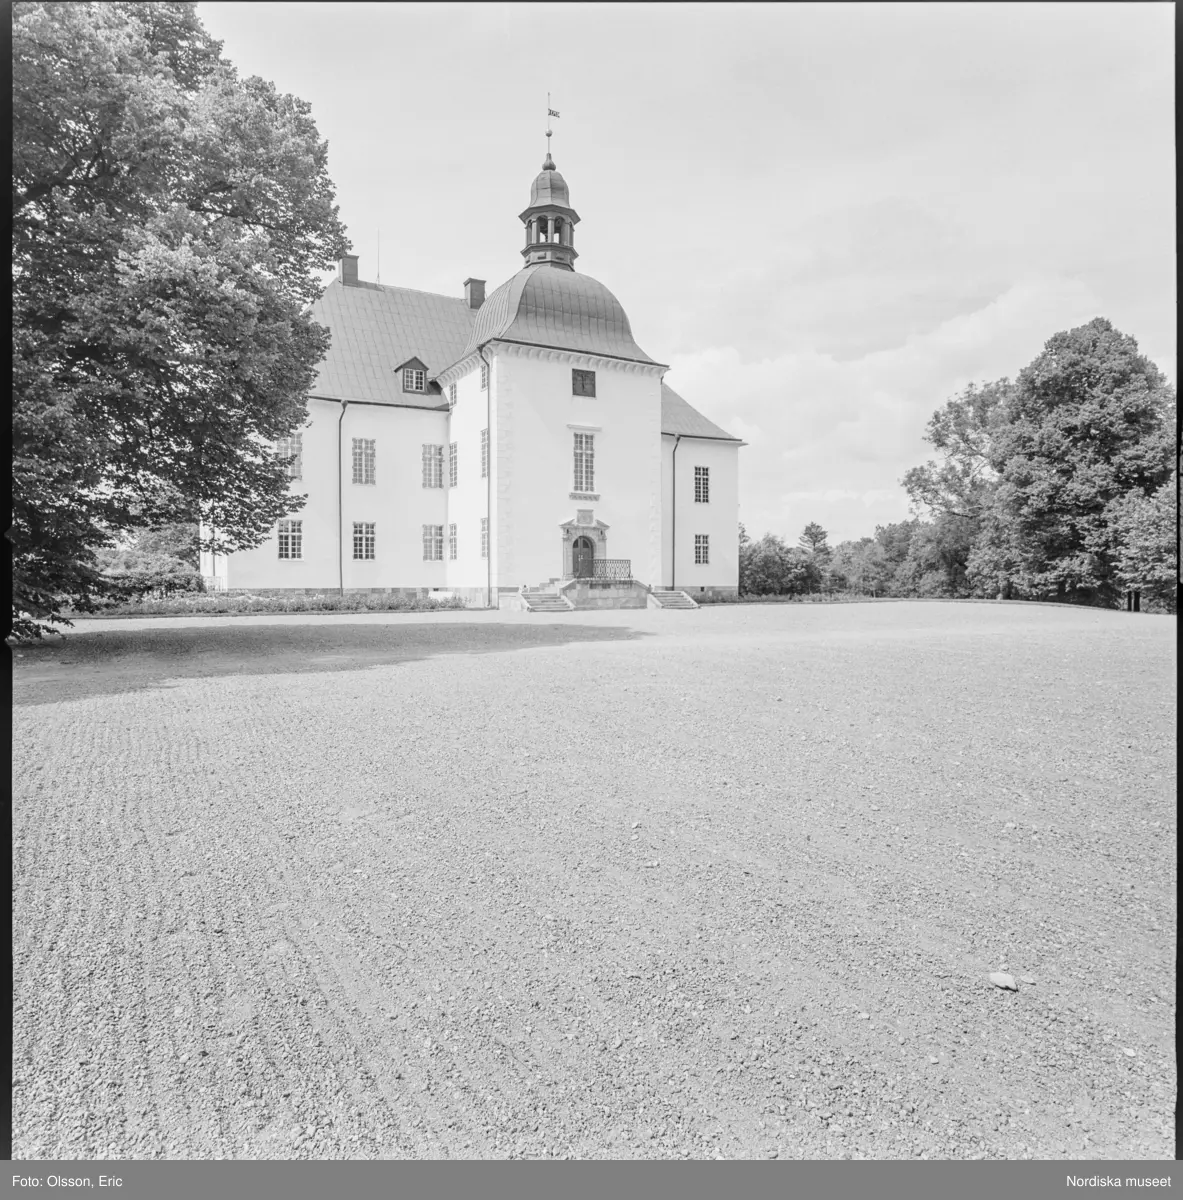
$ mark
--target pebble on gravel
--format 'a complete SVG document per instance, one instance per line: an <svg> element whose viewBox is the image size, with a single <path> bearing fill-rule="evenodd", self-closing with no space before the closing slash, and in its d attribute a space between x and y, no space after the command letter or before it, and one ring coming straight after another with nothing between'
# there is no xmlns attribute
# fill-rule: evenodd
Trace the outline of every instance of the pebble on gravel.
<svg viewBox="0 0 1183 1200"><path fill-rule="evenodd" d="M1029 976L1023 975L1025 976L1021 976L1021 982L1028 985L1033 985L1036 983L1035 979Z"/></svg>
<svg viewBox="0 0 1183 1200"><path fill-rule="evenodd" d="M1004 972L994 972L989 975L990 982L999 988L1015 991L1018 990L1017 984L1012 976Z"/></svg>

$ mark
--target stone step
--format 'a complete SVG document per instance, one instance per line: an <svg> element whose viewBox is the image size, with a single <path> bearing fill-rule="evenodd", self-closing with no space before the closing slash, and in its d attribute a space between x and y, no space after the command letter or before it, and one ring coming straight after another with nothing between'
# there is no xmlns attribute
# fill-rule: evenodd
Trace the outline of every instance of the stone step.
<svg viewBox="0 0 1183 1200"><path fill-rule="evenodd" d="M662 608L689 610L697 609L699 607L687 594L680 590L653 589L652 594Z"/></svg>

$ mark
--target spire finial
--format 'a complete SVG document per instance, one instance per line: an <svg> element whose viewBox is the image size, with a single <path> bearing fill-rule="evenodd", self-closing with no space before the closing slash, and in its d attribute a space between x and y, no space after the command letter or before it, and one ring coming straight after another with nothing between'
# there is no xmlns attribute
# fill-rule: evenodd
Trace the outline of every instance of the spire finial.
<svg viewBox="0 0 1183 1200"><path fill-rule="evenodd" d="M550 127L550 117L559 118L559 112L550 108L550 94L548 91L547 102L547 127L545 131L545 135L547 139L547 149L546 156L542 170L555 170L555 165L551 155L551 143L552 131Z"/></svg>

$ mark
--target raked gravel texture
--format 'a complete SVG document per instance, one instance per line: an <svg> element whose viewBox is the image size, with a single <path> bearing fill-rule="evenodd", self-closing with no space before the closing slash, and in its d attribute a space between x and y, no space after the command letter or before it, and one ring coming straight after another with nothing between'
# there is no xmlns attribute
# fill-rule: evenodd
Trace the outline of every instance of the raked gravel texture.
<svg viewBox="0 0 1183 1200"><path fill-rule="evenodd" d="M1164 1158L1173 1156L1176 875L1175 620L1147 615L1014 605L903 603L563 614L440 613L81 622L67 640L15 650L13 1154L15 1159L480 1157ZM990 984L1003 969L1019 990Z"/></svg>

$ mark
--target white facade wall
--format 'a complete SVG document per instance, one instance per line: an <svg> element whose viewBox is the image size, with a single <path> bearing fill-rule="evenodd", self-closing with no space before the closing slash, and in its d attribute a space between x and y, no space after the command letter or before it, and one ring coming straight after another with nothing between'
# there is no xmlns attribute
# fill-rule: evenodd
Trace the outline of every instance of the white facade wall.
<svg viewBox="0 0 1183 1200"><path fill-rule="evenodd" d="M473 360L473 368L456 381L456 403L450 415L448 441L457 443L458 459L457 487L449 489L447 499L447 522L457 525L458 558L447 563L446 581L449 588L487 588L489 559L481 556L481 520L488 515L487 499L488 479L481 476L481 432L490 425L487 404L489 392L480 388L480 360Z"/></svg>
<svg viewBox="0 0 1183 1200"><path fill-rule="evenodd" d="M606 557L631 560L633 575L644 582L657 582L661 561L661 369L577 354L495 343L486 350L493 361L493 542L495 587L533 586L564 574L562 524L575 519L577 510L591 508L594 518L608 524ZM595 500L574 499L574 433L591 432L595 439ZM596 397L572 395L572 368L596 371Z"/></svg>
<svg viewBox="0 0 1183 1200"><path fill-rule="evenodd" d="M738 584L738 470L739 448L737 443L683 436L678 444L675 478L674 469L674 435L662 435L663 555L662 585L685 589L692 595L700 587L736 588ZM695 501L695 466L709 468L709 501L701 504ZM709 565L695 565L695 534L706 534L709 538Z"/></svg>
<svg viewBox="0 0 1183 1200"><path fill-rule="evenodd" d="M447 489L422 487L422 444L444 444L446 482L447 415L442 412L350 402L342 418L340 403L313 398L309 402L309 420L302 432L302 478L291 485L293 492L308 495L304 508L294 516L302 522L303 559L279 559L276 532L257 548L231 555L226 570L227 588L441 588L446 580ZM352 438L375 440L375 484L352 483ZM372 522L375 526L375 560L353 560L352 522ZM422 524L437 524L445 526L445 561L423 561ZM340 418L340 519L338 523L338 423Z"/></svg>

